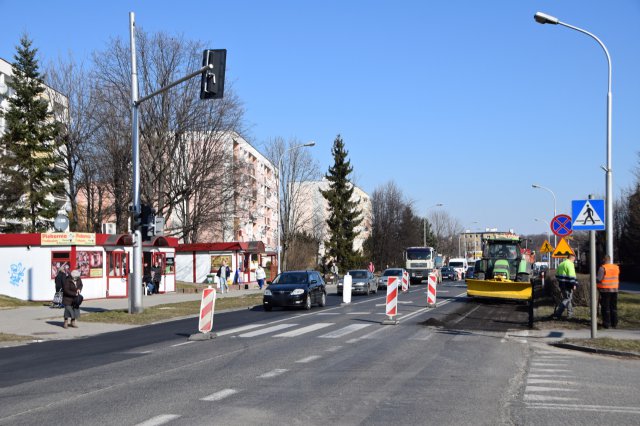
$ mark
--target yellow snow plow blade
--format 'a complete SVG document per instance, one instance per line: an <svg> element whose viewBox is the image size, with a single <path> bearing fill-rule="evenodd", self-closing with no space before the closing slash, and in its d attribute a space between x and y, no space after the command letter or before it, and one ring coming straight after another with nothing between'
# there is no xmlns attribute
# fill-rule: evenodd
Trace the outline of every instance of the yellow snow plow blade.
<svg viewBox="0 0 640 426"><path fill-rule="evenodd" d="M467 295L471 297L480 297L519 300L530 300L532 297L532 284L529 282L517 282L504 279L497 278L489 280L466 279L467 291Z"/></svg>

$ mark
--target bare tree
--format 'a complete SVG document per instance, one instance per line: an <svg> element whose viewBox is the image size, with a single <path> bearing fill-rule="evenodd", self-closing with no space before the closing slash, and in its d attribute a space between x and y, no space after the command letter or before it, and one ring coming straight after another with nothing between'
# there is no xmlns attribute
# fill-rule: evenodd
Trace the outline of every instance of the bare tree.
<svg viewBox="0 0 640 426"><path fill-rule="evenodd" d="M187 242L196 242L202 230L214 227L221 222L221 218L241 186L236 178L238 165L233 156L233 143L229 143L229 134L239 134L244 111L231 86L227 84L224 99L206 102L199 100L199 85L195 80L177 86L146 101L140 107L140 148L141 200L155 207L158 214L167 220L175 214L177 220L165 230L165 234L183 236ZM101 81L98 89L102 115L101 120L111 136L108 149L102 150L103 155L112 156L110 163L118 162L130 168L130 160L124 161L121 154L131 150L129 131L130 127L130 50L123 41L117 39L112 41L106 50L95 55L95 61ZM200 67L200 61L203 44L163 33L149 34L139 29L137 35L138 71L141 96L163 87ZM130 177L130 172L108 178L117 218L120 212L132 199L126 192L130 186L119 181L118 176Z"/></svg>
<svg viewBox="0 0 640 426"><path fill-rule="evenodd" d="M287 141L280 137L270 140L266 147L266 156L277 168L281 159L282 170L278 170L279 176L280 206L279 223L281 234L282 253L281 260L283 264L281 269L286 269L287 263L287 250L296 235L300 234L305 223L313 223L315 210L299 208L303 203L308 201L304 192L302 182L318 180L320 176L320 171L318 163L311 155L310 151L303 148L291 149L303 143L299 140L294 138Z"/></svg>
<svg viewBox="0 0 640 426"><path fill-rule="evenodd" d="M458 252L458 235L462 230L463 228L458 219L454 218L446 210L437 210L439 211L434 211L429 214L429 221L436 239L438 252L445 254L450 256Z"/></svg>

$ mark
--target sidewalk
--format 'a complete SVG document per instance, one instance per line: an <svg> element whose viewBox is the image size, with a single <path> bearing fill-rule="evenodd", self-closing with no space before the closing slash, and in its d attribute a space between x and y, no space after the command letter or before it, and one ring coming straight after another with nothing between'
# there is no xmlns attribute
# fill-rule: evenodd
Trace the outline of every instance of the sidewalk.
<svg viewBox="0 0 640 426"><path fill-rule="evenodd" d="M77 338L90 336L107 332L118 331L138 326L106 323L83 323L81 315L78 328L62 329L64 309L52 308L45 306L35 306L0 310L0 333L28 336L32 336L35 341L40 341ZM201 300L202 293L168 293L149 296L142 296L142 307L144 308L158 305ZM107 310L128 309L128 298L119 298L117 299L97 299L84 301L81 307L81 313L87 313ZM218 293L216 297L221 298L260 293L260 289L235 290L222 294ZM0 347L14 346L20 344L29 343L29 340L19 342L0 342Z"/></svg>

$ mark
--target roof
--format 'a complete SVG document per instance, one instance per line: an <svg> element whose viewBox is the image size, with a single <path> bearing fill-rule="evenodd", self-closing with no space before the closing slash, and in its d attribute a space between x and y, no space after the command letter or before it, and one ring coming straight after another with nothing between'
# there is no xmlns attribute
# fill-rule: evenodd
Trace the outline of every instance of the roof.
<svg viewBox="0 0 640 426"><path fill-rule="evenodd" d="M176 248L176 252L189 252L204 251L215 252L236 251L240 251L252 253L265 253L265 247L263 241L250 241L248 242L222 242L204 243L182 244L178 244Z"/></svg>

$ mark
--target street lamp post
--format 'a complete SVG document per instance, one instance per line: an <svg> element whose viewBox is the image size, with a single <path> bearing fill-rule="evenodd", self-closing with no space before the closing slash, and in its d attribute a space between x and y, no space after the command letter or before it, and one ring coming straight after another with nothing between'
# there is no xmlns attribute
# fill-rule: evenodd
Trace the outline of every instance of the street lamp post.
<svg viewBox="0 0 640 426"><path fill-rule="evenodd" d="M541 24L546 24L561 25L582 33L594 39L601 47L606 55L608 66L608 89L607 94L606 155L607 164L605 169L606 177L606 194L605 217L606 247L606 252L613 264L614 259L613 252L613 206L612 183L612 150L611 143L612 97L611 85L612 87L612 68L610 55L605 45L593 34L583 29L562 22L558 19L552 16L539 12L534 15L535 21Z"/></svg>
<svg viewBox="0 0 640 426"><path fill-rule="evenodd" d="M278 186L277 198L278 208L278 213L277 236L277 273L280 274L281 270L281 258L280 251L281 253L280 234L281 236L280 229L282 223L281 218L281 205L280 201L281 181L281 173L280 173L282 161L283 158L286 153L295 149L306 147L311 147L315 145L315 142L311 142L307 143L293 146L284 151L279 157L277 173L278 173L278 180L277 178Z"/></svg>
<svg viewBox="0 0 640 426"><path fill-rule="evenodd" d="M426 241L426 223L427 219L425 214L425 217L423 221L423 229L424 227L423 236L423 247L425 247L427 246ZM427 212L431 209L435 207L440 207L445 205L442 203L438 203L436 204L431 206L427 208Z"/></svg>
<svg viewBox="0 0 640 426"><path fill-rule="evenodd" d="M553 215L554 219L557 215L556 202L556 197L554 193L551 189L536 184L532 184L532 188L539 189L543 189L551 193L553 197L554 203L554 210ZM557 248L557 237L555 233L554 234L554 248ZM556 261L556 265L557 267L557 263Z"/></svg>

